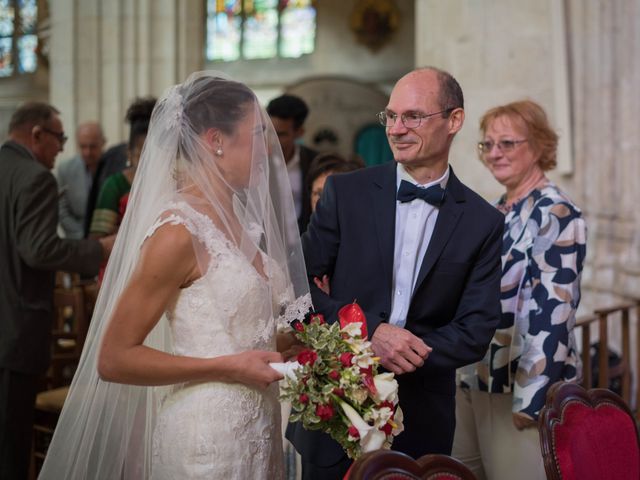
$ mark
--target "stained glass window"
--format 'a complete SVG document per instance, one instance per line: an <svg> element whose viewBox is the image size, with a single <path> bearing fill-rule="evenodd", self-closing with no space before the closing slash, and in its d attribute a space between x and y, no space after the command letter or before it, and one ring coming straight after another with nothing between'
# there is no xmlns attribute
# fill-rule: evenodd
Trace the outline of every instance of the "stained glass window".
<svg viewBox="0 0 640 480"><path fill-rule="evenodd" d="M37 22L37 0L0 0L0 77L8 77L15 74L32 73L37 69L37 59L36 52L38 41L36 32Z"/></svg>
<svg viewBox="0 0 640 480"><path fill-rule="evenodd" d="M315 43L316 11L314 0L207 0L207 28L206 59L212 61L232 61L242 59L261 59L279 57L296 58L313 52Z"/></svg>

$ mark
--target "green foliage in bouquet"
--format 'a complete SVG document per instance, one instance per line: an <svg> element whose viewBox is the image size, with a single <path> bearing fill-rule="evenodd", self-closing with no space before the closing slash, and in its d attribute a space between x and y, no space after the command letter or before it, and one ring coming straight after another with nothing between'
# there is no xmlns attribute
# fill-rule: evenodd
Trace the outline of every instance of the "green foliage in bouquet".
<svg viewBox="0 0 640 480"><path fill-rule="evenodd" d="M402 416L397 404L397 384L392 373L378 374L379 359L374 356L370 343L367 339L365 318L359 306L354 303L342 308L339 313L340 323L327 324L321 314L312 315L309 324L297 323L293 325L297 338L308 347L296 357L300 365L281 387L281 398L292 402L291 422L299 421L306 429L324 431L340 444L351 458L355 459L363 452L380 448L389 448L394 436L402 430Z"/></svg>

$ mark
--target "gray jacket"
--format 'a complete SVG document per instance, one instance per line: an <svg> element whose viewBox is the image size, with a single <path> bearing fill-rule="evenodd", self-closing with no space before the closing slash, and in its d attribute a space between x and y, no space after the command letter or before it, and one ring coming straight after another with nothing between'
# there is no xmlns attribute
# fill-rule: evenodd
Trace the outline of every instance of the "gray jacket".
<svg viewBox="0 0 640 480"><path fill-rule="evenodd" d="M58 190L56 181L51 172L41 165L25 147L13 141L7 141L0 149L0 367L28 374L40 374L45 372L50 362L50 342L53 313L53 291L56 270L74 271L88 276L97 274L102 258L102 247L97 240L72 240L59 238L56 232L58 221Z"/></svg>
<svg viewBox="0 0 640 480"><path fill-rule="evenodd" d="M59 189L59 220L66 237L79 239L84 237L84 226L87 207L87 201L91 184L91 179L87 177L87 172L85 164L81 157L77 155L61 165L58 170L57 177Z"/></svg>

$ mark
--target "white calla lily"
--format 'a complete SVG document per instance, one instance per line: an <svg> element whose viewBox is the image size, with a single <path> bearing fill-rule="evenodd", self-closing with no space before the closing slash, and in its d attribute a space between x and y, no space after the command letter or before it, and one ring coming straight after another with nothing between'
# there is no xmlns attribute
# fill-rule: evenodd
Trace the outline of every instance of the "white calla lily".
<svg viewBox="0 0 640 480"><path fill-rule="evenodd" d="M395 404L397 400L398 384L394 377L394 373L386 372L376 375L373 379L377 392L375 400L379 402L386 401L390 401Z"/></svg>
<svg viewBox="0 0 640 480"><path fill-rule="evenodd" d="M386 439L386 435L378 429L366 423L354 408L345 402L339 400L339 404L345 414L351 423L358 431L360 437L359 442L362 449L363 453L379 449L382 447Z"/></svg>
<svg viewBox="0 0 640 480"><path fill-rule="evenodd" d="M404 430L403 417L403 413L402 409L398 406L395 413L394 418L394 422L396 425L391 433L395 436L402 432Z"/></svg>
<svg viewBox="0 0 640 480"><path fill-rule="evenodd" d="M360 322L353 322L355 323L350 323L341 328L341 332L345 332L348 336L353 338L361 335L361 329L362 323Z"/></svg>

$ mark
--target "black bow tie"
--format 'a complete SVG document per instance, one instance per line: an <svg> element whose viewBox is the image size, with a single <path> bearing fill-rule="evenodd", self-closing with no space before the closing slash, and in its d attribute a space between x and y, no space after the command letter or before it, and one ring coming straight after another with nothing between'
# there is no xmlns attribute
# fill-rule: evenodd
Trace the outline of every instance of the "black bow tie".
<svg viewBox="0 0 640 480"><path fill-rule="evenodd" d="M427 188L421 188L410 182L402 180L397 193L397 199L401 202L409 202L417 198L421 199L432 205L437 206L441 205L444 199L445 191L439 184L433 185Z"/></svg>

